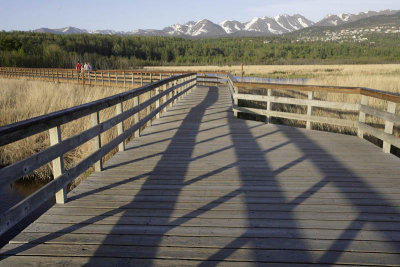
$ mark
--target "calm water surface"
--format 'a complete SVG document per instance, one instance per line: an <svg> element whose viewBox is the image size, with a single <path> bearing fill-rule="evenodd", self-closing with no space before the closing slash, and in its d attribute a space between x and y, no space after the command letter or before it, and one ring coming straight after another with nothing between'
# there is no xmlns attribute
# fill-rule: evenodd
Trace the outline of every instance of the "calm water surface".
<svg viewBox="0 0 400 267"><path fill-rule="evenodd" d="M30 195L44 185L44 183L27 183L17 182L1 187L0 188L0 215ZM22 221L13 228L0 237L0 248L6 244L11 239L20 232L32 222L42 214L55 203L55 199L51 199L44 203L41 207L34 211Z"/></svg>

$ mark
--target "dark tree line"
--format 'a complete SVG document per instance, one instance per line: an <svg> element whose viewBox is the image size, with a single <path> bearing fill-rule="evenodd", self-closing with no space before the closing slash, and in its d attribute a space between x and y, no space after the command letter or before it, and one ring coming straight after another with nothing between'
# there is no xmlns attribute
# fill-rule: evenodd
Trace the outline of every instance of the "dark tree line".
<svg viewBox="0 0 400 267"><path fill-rule="evenodd" d="M74 66L77 60L88 61L98 68L103 69L122 69L135 68L145 65L211 65L256 64L302 64L325 63L379 63L400 62L400 47L396 38L383 39L376 37L374 42L357 43L313 42L294 42L290 37L222 38L198 39L194 40L172 37L154 37L95 35L82 34L72 35L62 35L25 32L0 32L0 66L35 67L70 68Z"/></svg>

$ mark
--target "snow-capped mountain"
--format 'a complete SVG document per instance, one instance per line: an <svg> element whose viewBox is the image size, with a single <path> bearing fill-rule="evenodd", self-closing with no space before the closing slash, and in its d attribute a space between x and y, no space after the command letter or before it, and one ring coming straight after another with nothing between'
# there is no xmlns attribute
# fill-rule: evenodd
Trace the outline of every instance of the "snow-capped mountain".
<svg viewBox="0 0 400 267"><path fill-rule="evenodd" d="M261 33L266 35L287 33L307 27L308 27L314 24L313 22L300 15L280 15L274 18L266 17L260 18L256 17L250 21L244 23L234 20L228 20L224 21L218 25L208 20L203 20L196 22L192 21L182 25L180 24L175 24L169 27L163 29L164 32L171 36L181 36L183 35L193 37L205 37L229 35L240 32L250 32Z"/></svg>
<svg viewBox="0 0 400 267"><path fill-rule="evenodd" d="M292 16L288 15L279 15L273 18L269 17L261 17L263 18L255 17L251 21L246 23L243 30L254 32L259 32L269 34L281 34L290 32L304 28L312 26L314 23L311 21L300 15L297 14Z"/></svg>
<svg viewBox="0 0 400 267"><path fill-rule="evenodd" d="M145 30L141 29L127 32L122 32L110 30L106 30L88 31L73 27L69 27L58 29L54 29L42 28L34 31L37 32L45 32L57 34L104 34L111 35L115 34L122 35L161 36L171 36L194 37L200 38L205 37L236 36L262 36L283 34L314 26L336 26L375 16L384 15L391 15L400 11L388 10L376 12L372 11L355 14L347 14L329 15L320 21L315 23L301 15L297 14L293 15L279 15L275 17L256 17L247 22L240 22L236 20L226 20L218 24L208 20L190 21L184 24L176 24L166 27L161 30L149 29Z"/></svg>
<svg viewBox="0 0 400 267"><path fill-rule="evenodd" d="M398 12L399 11L389 10L386 10L377 12L375 11L363 12L356 14L346 14L348 13L333 15L328 15L323 19L315 24L315 26L336 26L345 24L351 22L370 17L382 15L392 15Z"/></svg>
<svg viewBox="0 0 400 267"><path fill-rule="evenodd" d="M175 24L169 27L164 28L162 31L171 36L183 36L181 35L195 37L207 35L205 36L219 36L227 34L222 28L222 27L208 20L205 19L197 22L191 21L187 23L182 25L178 24Z"/></svg>
<svg viewBox="0 0 400 267"><path fill-rule="evenodd" d="M227 34L230 34L242 31L243 29L244 31L245 26L244 24L238 21L234 20L226 20L221 23L220 24L220 25Z"/></svg>

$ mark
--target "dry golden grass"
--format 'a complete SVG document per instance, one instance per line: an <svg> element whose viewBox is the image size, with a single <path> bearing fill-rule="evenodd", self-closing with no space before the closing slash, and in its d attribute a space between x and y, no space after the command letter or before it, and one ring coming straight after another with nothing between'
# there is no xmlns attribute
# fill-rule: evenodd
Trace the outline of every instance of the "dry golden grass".
<svg viewBox="0 0 400 267"><path fill-rule="evenodd" d="M395 92L400 92L400 65L396 64L376 64L374 65L256 65L244 66L244 71L246 76L253 76L277 78L305 78L309 79L308 83L311 84L339 86L358 86L372 88L380 90ZM145 67L149 70L178 71L226 71L234 74L239 75L241 71L241 66L194 66L188 67L180 66L178 67Z"/></svg>
<svg viewBox="0 0 400 267"><path fill-rule="evenodd" d="M0 79L2 93L0 99L0 125L5 125L30 118L86 103L122 92L125 88L111 87L92 87L86 86L84 89L81 85L71 84L61 84L49 82L31 81L20 79ZM25 158L46 148L49 146L49 138L47 131L5 146L0 147L0 165L5 166ZM65 164L67 169L75 165L82 159L92 152L92 144L89 142L68 153L64 156ZM62 126L62 138L66 139L90 127L90 117L88 116ZM29 176L48 180L51 176L51 168L50 164L36 171L33 175ZM102 134L102 144L108 143L116 133L115 128ZM115 114L115 109L110 108L101 112L101 122ZM126 106L131 103L125 103Z"/></svg>

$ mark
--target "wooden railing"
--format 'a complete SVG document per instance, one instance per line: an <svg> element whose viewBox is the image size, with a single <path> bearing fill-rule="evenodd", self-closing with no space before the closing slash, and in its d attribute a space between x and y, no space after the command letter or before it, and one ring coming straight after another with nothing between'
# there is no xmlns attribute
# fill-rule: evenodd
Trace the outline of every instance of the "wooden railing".
<svg viewBox="0 0 400 267"><path fill-rule="evenodd" d="M187 74L189 72L162 72L138 70L108 70L86 71L79 71L72 69L64 69L22 68L0 67L0 77L7 78L22 78L36 80L52 81L62 83L76 83L84 85L114 86L123 87L128 87L132 88L134 85L141 86L147 83L151 83L175 75Z"/></svg>
<svg viewBox="0 0 400 267"><path fill-rule="evenodd" d="M130 88L143 86L145 84L157 81L176 75L186 74L189 72L169 71L156 71L134 70L107 70L85 71L78 71L73 69L31 68L0 67L0 77L5 78L21 78L35 80L49 81L61 83L74 83L84 85L108 86ZM226 72L197 72L198 83L210 85L215 84L220 84L226 81Z"/></svg>
<svg viewBox="0 0 400 267"><path fill-rule="evenodd" d="M393 93L366 88L354 87L317 86L284 84L260 83L236 82L232 76L228 73L228 86L231 91L233 99L233 109L236 117L239 112L265 116L268 122L273 117L301 121L306 121L306 129L312 129L314 123L319 123L354 128L357 132L358 137L363 138L365 134L370 135L383 141L383 152L390 153L392 145L400 148L400 137L393 135L394 124L400 127L400 116L396 114L396 106L400 101L400 94ZM327 94L350 94L359 96L359 103L354 103L336 102L318 99L314 97L316 92L323 92ZM356 119L349 119L327 117L316 114L312 111L315 107L344 112L353 112L357 114ZM274 110L273 105L274 103L286 105L288 104L300 107L306 107L306 113L302 114L288 112L280 110ZM384 121L384 128L383 130L366 123L366 114ZM238 104L243 101L254 101L264 103L263 108L257 108L242 106ZM368 104L372 99L376 99L384 103L385 108L373 107ZM300 98L298 94L282 94L282 92L291 92L298 92L306 93L307 98ZM255 90L264 90L263 94L254 93Z"/></svg>
<svg viewBox="0 0 400 267"><path fill-rule="evenodd" d="M0 169L0 187L9 184L51 162L53 167L53 176L56 178L0 216L0 235L23 219L42 204L55 195L57 203L66 203L66 186L87 170L94 165L95 171L101 171L102 158L116 147L120 150L124 150L124 141L133 135L138 136L140 128L148 123L178 99L189 92L196 84L196 74L191 73L170 77L142 87L96 101L38 117L9 125L0 127L0 147L45 131L49 131L51 146L44 150L11 165ZM68 152L91 140L92 140L94 149L93 153L76 165L68 170L64 169L63 155ZM64 140L60 129L62 125L86 116L91 116L92 127ZM100 134L116 126L119 134L108 143L102 146L100 140ZM101 123L99 119L99 112L110 107L115 107L115 116ZM123 121L134 117L134 124L127 129L123 129ZM133 99L134 105L130 108L123 111L123 103ZM142 118L138 118L141 110L146 110L146 115ZM146 100L139 104L139 96L145 96ZM155 108L151 111L149 106L155 103Z"/></svg>

